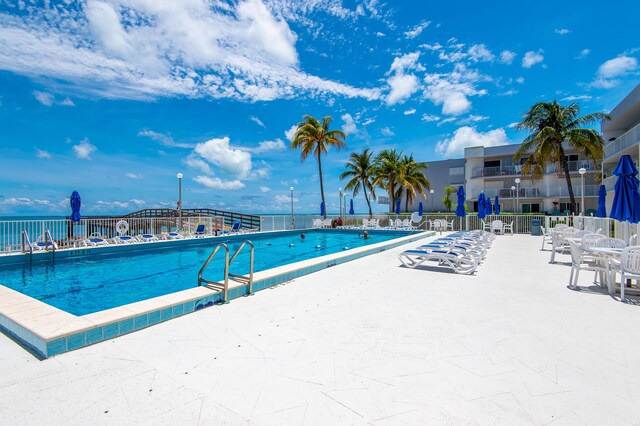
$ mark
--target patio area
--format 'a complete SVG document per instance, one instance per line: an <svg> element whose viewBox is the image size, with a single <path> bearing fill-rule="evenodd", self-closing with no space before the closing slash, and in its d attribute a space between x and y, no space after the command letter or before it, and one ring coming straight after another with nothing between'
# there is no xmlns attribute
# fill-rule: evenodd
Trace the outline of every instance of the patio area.
<svg viewBox="0 0 640 426"><path fill-rule="evenodd" d="M413 243L318 272L225 305L203 310L109 341L41 361L0 333L0 424L9 424L349 424L640 424L640 369L636 363L640 352L639 307L636 298L620 303L598 287L588 286L594 274L584 272L580 277L581 292L567 289L570 256L558 255L556 264L549 264L550 251L540 251L541 237L501 235L495 239L484 262L472 276L399 267L398 253L419 244Z"/></svg>

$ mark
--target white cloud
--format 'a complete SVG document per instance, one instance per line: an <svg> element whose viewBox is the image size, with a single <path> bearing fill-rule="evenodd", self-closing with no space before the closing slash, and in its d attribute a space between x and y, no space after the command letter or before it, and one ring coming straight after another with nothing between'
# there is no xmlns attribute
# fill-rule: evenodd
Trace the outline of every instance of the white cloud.
<svg viewBox="0 0 640 426"><path fill-rule="evenodd" d="M416 109L414 108L409 109L404 111L404 115L411 115L416 113Z"/></svg>
<svg viewBox="0 0 640 426"><path fill-rule="evenodd" d="M565 28L559 28L561 29L556 29L555 28L554 33L560 35L565 35L570 33L572 31L570 30Z"/></svg>
<svg viewBox="0 0 640 426"><path fill-rule="evenodd" d="M512 129L516 127L519 123L520 122L513 122L507 125L508 128L512 128Z"/></svg>
<svg viewBox="0 0 640 426"><path fill-rule="evenodd" d="M505 50L501 52L500 57L500 62L504 64L512 64L513 61L517 55L516 53L508 50Z"/></svg>
<svg viewBox="0 0 640 426"><path fill-rule="evenodd" d="M587 48L581 50L578 56L576 56L576 59L583 59L587 57L591 52L591 50Z"/></svg>
<svg viewBox="0 0 640 426"><path fill-rule="evenodd" d="M388 74L392 76L388 77L387 83L390 87L390 91L386 98L387 105L393 105L397 103L402 103L407 100L410 96L418 90L419 86L419 80L415 75L405 73L410 70L423 72L424 68L418 61L420 54L419 52L413 52L394 58Z"/></svg>
<svg viewBox="0 0 640 426"><path fill-rule="evenodd" d="M38 158L45 159L51 159L52 157L51 153L45 150L43 150L36 148L36 155Z"/></svg>
<svg viewBox="0 0 640 426"><path fill-rule="evenodd" d="M500 93L499 96L512 96L518 93L518 90L513 89L509 89L504 92Z"/></svg>
<svg viewBox="0 0 640 426"><path fill-rule="evenodd" d="M252 116L249 117L250 120L254 122L261 127L265 128L265 126L263 122L257 117L252 115Z"/></svg>
<svg viewBox="0 0 640 426"><path fill-rule="evenodd" d="M389 127L385 127L380 130L381 134L385 136L390 137L394 136L395 134Z"/></svg>
<svg viewBox="0 0 640 426"><path fill-rule="evenodd" d="M544 52L541 48L537 51L530 51L526 52L522 60L522 66L525 68L530 68L534 65L543 61L545 57L541 54Z"/></svg>
<svg viewBox="0 0 640 426"><path fill-rule="evenodd" d="M222 138L212 139L196 145L194 152L198 154L204 159L220 168L223 171L241 179L246 177L251 169L252 165L251 158L251 154L240 149L234 148L230 146L230 142L227 136Z"/></svg>
<svg viewBox="0 0 640 426"><path fill-rule="evenodd" d="M448 157L462 155L466 147L477 146L483 146L488 147L508 144L509 142L504 129L497 129L489 131L485 133L477 131L475 127L464 126L457 129L451 138L445 140L437 143L436 147L436 151L444 156Z"/></svg>
<svg viewBox="0 0 640 426"><path fill-rule="evenodd" d="M458 125L465 125L482 121L489 119L489 116L475 115L472 114L467 117L457 120L456 123Z"/></svg>
<svg viewBox="0 0 640 426"><path fill-rule="evenodd" d="M181 162L189 167L200 171L206 174L211 174L213 173L208 163L203 160L199 158L193 153L192 153Z"/></svg>
<svg viewBox="0 0 640 426"><path fill-rule="evenodd" d="M270 191L272 190L268 187L264 186L260 186L259 188L260 192L265 193L269 192Z"/></svg>
<svg viewBox="0 0 640 426"><path fill-rule="evenodd" d="M455 117L450 117L448 118L442 119L442 120L438 122L437 126L439 127L447 123L449 123L457 120L457 118Z"/></svg>
<svg viewBox="0 0 640 426"><path fill-rule="evenodd" d="M415 26L411 29L405 32L404 33L405 38L409 39L413 39L420 35L423 31L425 29L429 26L431 22L429 21L423 21L423 22Z"/></svg>
<svg viewBox="0 0 640 426"><path fill-rule="evenodd" d="M77 158L82 159L91 160L91 154L97 150L97 146L92 145L86 138L78 144L72 146L73 151L74 151Z"/></svg>
<svg viewBox="0 0 640 426"><path fill-rule="evenodd" d="M196 176L193 180L198 183L206 187L214 189L225 190L237 190L245 187L245 184L238 180L234 180L226 181L219 179L221 178L206 176Z"/></svg>
<svg viewBox="0 0 640 426"><path fill-rule="evenodd" d="M274 197L274 200L276 204L280 205L284 204L289 206L292 200L290 193L289 195L279 194ZM293 198L293 202L295 203L300 202L298 198L294 196Z"/></svg>
<svg viewBox="0 0 640 426"><path fill-rule="evenodd" d="M590 95L580 95L578 96L568 96L564 98L561 99L561 101L580 101L578 100L588 101L592 99L592 96Z"/></svg>
<svg viewBox="0 0 640 426"><path fill-rule="evenodd" d="M142 130L137 133L138 136L147 137L165 146L173 147L186 148L193 148L196 146L193 144L188 144L175 142L171 136L150 130Z"/></svg>
<svg viewBox="0 0 640 426"><path fill-rule="evenodd" d="M341 116L342 121L343 119L342 131L344 132L348 135L353 135L359 132L353 118L349 113L346 113Z"/></svg>
<svg viewBox="0 0 640 426"><path fill-rule="evenodd" d="M289 141L293 140L294 137L298 127L297 125L292 125L289 129L284 132L284 134L287 140Z"/></svg>
<svg viewBox="0 0 640 426"><path fill-rule="evenodd" d="M427 122L434 122L440 120L441 117L440 116L427 114L425 112L421 118L422 121Z"/></svg>
<svg viewBox="0 0 640 426"><path fill-rule="evenodd" d="M65 106L75 106L75 103L68 97L67 97L62 101L61 100L60 105Z"/></svg>
<svg viewBox="0 0 640 426"><path fill-rule="evenodd" d="M611 88L617 86L620 82L619 78L624 77L638 70L638 61L635 57L625 56L621 56L610 60L609 60L600 65L596 74L596 79L590 84L594 87L601 88Z"/></svg>
<svg viewBox="0 0 640 426"><path fill-rule="evenodd" d="M127 177L127 178L137 180L142 178L142 175L130 172L129 172L124 175Z"/></svg>
<svg viewBox="0 0 640 426"><path fill-rule="evenodd" d="M262 153L267 152L280 151L286 149L284 142L280 138L270 141L263 141L259 143L258 147L254 148L246 149L253 153Z"/></svg>
<svg viewBox="0 0 640 426"><path fill-rule="evenodd" d="M377 32L374 34L378 37L383 37L386 35L383 33L378 31L379 32Z"/></svg>
<svg viewBox="0 0 640 426"><path fill-rule="evenodd" d="M366 126L371 124L375 122L376 120L373 118L369 118L365 120L362 124L364 126Z"/></svg>
<svg viewBox="0 0 640 426"><path fill-rule="evenodd" d="M34 91L33 94L37 101L46 106L52 106L54 103L55 99L53 95L49 93L38 91Z"/></svg>
<svg viewBox="0 0 640 426"><path fill-rule="evenodd" d="M517 83L522 84L526 81L525 80L523 77L517 77L515 80Z"/></svg>
<svg viewBox="0 0 640 426"><path fill-rule="evenodd" d="M103 208L111 209L115 208L120 209L124 209L129 208L129 204L131 204L127 201L104 201L100 200L95 203L98 207Z"/></svg>
<svg viewBox="0 0 640 426"><path fill-rule="evenodd" d="M181 96L193 98L230 98L253 101L292 98L306 94L319 97L328 94L375 99L380 98L380 90L354 87L308 74L300 70L296 46L297 36L280 14L270 12L279 8L276 4L265 5L261 0L241 0L230 4L205 0L191 0L187 3L122 0L111 2L88 0L84 6L69 7L64 4L52 5L45 14L38 8L25 8L21 14L3 15L0 27L0 69L30 76L46 77L50 81L63 81L67 86L91 96L146 100L164 96Z"/></svg>
<svg viewBox="0 0 640 426"><path fill-rule="evenodd" d="M469 48L468 52L469 59L475 62L490 62L495 59L495 55L483 44L474 44Z"/></svg>

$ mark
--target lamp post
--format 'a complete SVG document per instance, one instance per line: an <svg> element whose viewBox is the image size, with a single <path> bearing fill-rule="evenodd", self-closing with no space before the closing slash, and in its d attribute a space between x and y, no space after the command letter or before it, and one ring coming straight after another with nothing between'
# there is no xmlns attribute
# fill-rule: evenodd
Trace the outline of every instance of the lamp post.
<svg viewBox="0 0 640 426"><path fill-rule="evenodd" d="M515 206L515 198L514 196L516 188L517 187L513 186L509 189L511 189L511 193L513 205L514 213L516 209Z"/></svg>
<svg viewBox="0 0 640 426"><path fill-rule="evenodd" d="M294 209L293 204L293 192L294 188L292 187L290 187L290 191L291 209L291 224L290 226L291 230L295 229Z"/></svg>
<svg viewBox="0 0 640 426"><path fill-rule="evenodd" d="M183 174L179 172L176 176L178 180L178 189L179 193L178 208L178 223L176 227L179 232L181 230L182 218L182 203L181 184L183 176Z"/></svg>
<svg viewBox="0 0 640 426"><path fill-rule="evenodd" d="M434 193L435 193L434 189L432 189L428 192L430 192L431 198L432 209L431 210L433 213L434 209Z"/></svg>
<svg viewBox="0 0 640 426"><path fill-rule="evenodd" d="M339 199L340 197L339 206L339 217L342 218L342 203L343 193L342 188L339 188Z"/></svg>
<svg viewBox="0 0 640 426"><path fill-rule="evenodd" d="M519 185L521 181L520 177L515 179L516 187L516 213L518 213L520 208L519 205Z"/></svg>
<svg viewBox="0 0 640 426"><path fill-rule="evenodd" d="M581 216L585 216L585 207L584 189L585 191L584 182L584 176L587 170L583 167L578 170L581 177Z"/></svg>

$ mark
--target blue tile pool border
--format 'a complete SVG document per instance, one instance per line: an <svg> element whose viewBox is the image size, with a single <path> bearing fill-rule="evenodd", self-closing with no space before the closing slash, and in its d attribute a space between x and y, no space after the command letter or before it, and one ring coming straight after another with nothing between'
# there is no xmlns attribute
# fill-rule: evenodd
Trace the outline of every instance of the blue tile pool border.
<svg viewBox="0 0 640 426"><path fill-rule="evenodd" d="M40 358L47 358L137 331L162 322L222 303L224 294L215 290L200 288L205 294L186 298L177 303L152 308L145 312L139 312L120 318L115 321L107 321L64 334L46 338L39 336L37 330L32 330L11 319L10 315L5 315L0 308L0 329ZM330 267L344 263L434 235L433 232L420 232L379 243L342 252L323 256L256 273L258 277L253 284L253 291L257 292ZM228 301L248 295L249 285L241 285L229 288ZM21 294L27 300L34 301L41 305L50 306ZM186 290L173 295L191 291ZM124 307L136 305L132 304Z"/></svg>

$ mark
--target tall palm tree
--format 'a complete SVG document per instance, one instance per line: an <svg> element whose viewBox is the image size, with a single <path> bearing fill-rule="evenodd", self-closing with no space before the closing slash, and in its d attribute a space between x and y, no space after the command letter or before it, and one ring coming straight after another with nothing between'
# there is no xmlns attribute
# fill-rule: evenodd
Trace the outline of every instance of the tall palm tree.
<svg viewBox="0 0 640 426"><path fill-rule="evenodd" d="M541 177L548 163L557 164L559 170L564 173L570 199L571 211L576 212L576 204L563 144L565 143L574 148L583 155L595 165L598 161L602 161L604 148L604 140L598 131L583 127L610 119L610 115L600 112L579 116L580 106L575 102L566 107L559 105L556 100L552 102L540 102L533 105L525 115L522 121L515 128L532 132L524 141L514 156L514 160L518 161L525 156L529 155L522 168L522 175L531 174L534 179Z"/></svg>
<svg viewBox="0 0 640 426"><path fill-rule="evenodd" d="M427 167L427 163L414 161L413 154L409 155L410 156L404 155L402 158L402 172L399 179L400 187L400 191L405 191L405 212L408 212L408 206L417 194L421 195L426 198L425 188L428 191L431 187L430 182L426 177L424 173Z"/></svg>
<svg viewBox="0 0 640 426"><path fill-rule="evenodd" d="M367 203L370 217L372 217L372 207L367 192L367 188L373 199L375 199L375 188L372 181L373 166L372 153L370 148L366 148L362 153L351 152L349 161L346 164L347 170L340 175L341 180L350 178L349 182L345 185L345 190L353 190L353 197L357 196L362 187L364 196Z"/></svg>
<svg viewBox="0 0 640 426"><path fill-rule="evenodd" d="M324 193L321 160L322 154L327 154L327 149L332 146L338 150L347 146L345 142L346 136L342 130L329 130L330 125L333 120L331 116L325 116L320 123L315 117L309 115L305 115L304 120L297 124L297 129L291 142L291 148L297 149L301 149L301 160L303 161L311 154L317 159L322 203L326 206ZM323 216L326 220L326 208Z"/></svg>
<svg viewBox="0 0 640 426"><path fill-rule="evenodd" d="M385 149L376 157L374 169L374 177L373 182L374 186L379 187L386 190L390 199L390 212L392 212L395 205L398 194L398 183L402 173L402 152L398 152L394 149Z"/></svg>

